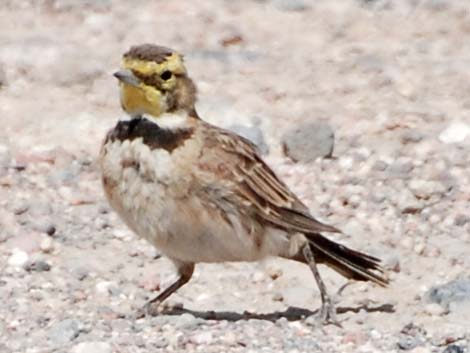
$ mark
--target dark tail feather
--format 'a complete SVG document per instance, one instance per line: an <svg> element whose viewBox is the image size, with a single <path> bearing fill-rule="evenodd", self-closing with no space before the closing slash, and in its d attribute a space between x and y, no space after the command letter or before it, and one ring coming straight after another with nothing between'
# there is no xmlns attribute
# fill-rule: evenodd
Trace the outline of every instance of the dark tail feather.
<svg viewBox="0 0 470 353"><path fill-rule="evenodd" d="M374 257L348 248L342 245L328 239L319 234L306 235L310 246L316 256L319 256L319 261L326 264L347 278L362 281L371 281L379 285L384 287L389 283L388 279L384 276L384 270L380 265L380 260Z"/></svg>

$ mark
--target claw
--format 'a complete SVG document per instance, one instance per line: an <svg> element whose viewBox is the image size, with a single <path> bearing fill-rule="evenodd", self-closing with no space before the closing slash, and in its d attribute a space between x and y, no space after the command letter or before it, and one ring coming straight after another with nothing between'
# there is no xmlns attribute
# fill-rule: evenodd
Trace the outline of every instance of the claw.
<svg viewBox="0 0 470 353"><path fill-rule="evenodd" d="M323 324L331 324L340 327L342 327L340 323L337 318L335 306L332 303L329 298L323 303L322 302L322 306L320 310L319 318Z"/></svg>

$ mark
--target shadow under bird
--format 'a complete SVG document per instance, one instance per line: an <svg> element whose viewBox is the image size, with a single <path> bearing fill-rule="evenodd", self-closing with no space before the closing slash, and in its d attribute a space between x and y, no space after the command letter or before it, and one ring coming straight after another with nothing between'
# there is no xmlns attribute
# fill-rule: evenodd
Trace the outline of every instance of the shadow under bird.
<svg viewBox="0 0 470 353"><path fill-rule="evenodd" d="M100 160L104 190L110 204L130 229L156 247L176 265L179 275L177 280L144 306L142 314L155 314L163 301L190 280L197 262L216 263L232 261L257 261L269 256L276 256L305 263L311 270L321 293L320 319L324 322L336 322L336 311L317 269L317 264L325 264L347 278L360 281L370 281L385 287L388 281L377 258L346 247L323 236L321 232L340 232L336 228L317 221L305 206L274 173L262 159L254 145L242 137L201 120L196 111L196 86L188 75L180 54L169 48L148 44L131 47L123 56L122 68L113 75L119 80L121 105L130 118L118 123L107 135L101 149Z"/></svg>

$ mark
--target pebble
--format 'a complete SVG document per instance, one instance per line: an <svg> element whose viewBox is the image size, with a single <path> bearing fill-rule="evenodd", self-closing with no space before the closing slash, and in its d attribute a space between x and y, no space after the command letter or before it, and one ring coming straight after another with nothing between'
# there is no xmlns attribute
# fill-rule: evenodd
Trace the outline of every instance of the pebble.
<svg viewBox="0 0 470 353"><path fill-rule="evenodd" d="M465 140L470 134L470 126L462 122L454 122L449 125L446 129L441 132L439 136L439 140L444 143L447 144L459 143Z"/></svg>
<svg viewBox="0 0 470 353"><path fill-rule="evenodd" d="M255 125L253 126L248 126L235 124L227 127L227 129L232 131L245 138L249 140L256 145L259 149L261 153L265 155L269 153L269 148L265 140L263 132L260 127Z"/></svg>
<svg viewBox="0 0 470 353"><path fill-rule="evenodd" d="M42 260L34 260L36 261L29 262L25 264L24 268L28 271L38 272L42 272L49 271L51 268L50 264Z"/></svg>
<svg viewBox="0 0 470 353"><path fill-rule="evenodd" d="M417 143L423 140L424 136L425 136L420 130L416 129L409 129L404 132L401 137L401 140L403 144L413 143Z"/></svg>
<svg viewBox="0 0 470 353"><path fill-rule="evenodd" d="M39 232L44 233L50 236L54 235L54 234L56 231L55 225L46 220L38 220L33 223L33 229L37 230Z"/></svg>
<svg viewBox="0 0 470 353"><path fill-rule="evenodd" d="M80 333L81 329L81 323L74 319L67 319L54 323L49 330L47 335L49 340L55 345L61 346L66 344L72 341L78 337Z"/></svg>
<svg viewBox="0 0 470 353"><path fill-rule="evenodd" d="M53 251L54 249L54 243L52 239L48 237L46 238L44 238L40 243L40 247L41 251L45 253L49 253Z"/></svg>
<svg viewBox="0 0 470 353"><path fill-rule="evenodd" d="M470 216L466 214L459 214L455 216L454 223L457 226L463 226L467 224L470 224Z"/></svg>
<svg viewBox="0 0 470 353"><path fill-rule="evenodd" d="M426 331L419 326L411 323L403 327L400 333L399 338L397 345L400 349L405 350L410 350L415 348L424 344L426 340Z"/></svg>
<svg viewBox="0 0 470 353"><path fill-rule="evenodd" d="M446 308L449 308L452 312L452 309L457 309L457 304L465 302L470 302L470 278L460 278L442 285L433 287L429 290L426 294L427 299L432 303L436 303ZM450 305L452 303L455 305Z"/></svg>
<svg viewBox="0 0 470 353"><path fill-rule="evenodd" d="M442 194L446 192L445 187L441 183L433 181L429 181L420 179L414 179L409 182L409 187L413 194L419 199L428 199L435 194Z"/></svg>
<svg viewBox="0 0 470 353"><path fill-rule="evenodd" d="M100 281L102 282L98 282L95 286L96 292L99 294L106 295L110 295L111 293L111 289L112 287L116 287L116 283L111 281Z"/></svg>
<svg viewBox="0 0 470 353"><path fill-rule="evenodd" d="M213 341L213 334L209 331L205 331L192 336L190 340L192 342L200 345L204 344L208 345L212 343Z"/></svg>
<svg viewBox="0 0 470 353"><path fill-rule="evenodd" d="M195 328L200 324L200 320L198 319L193 315L188 313L183 313L185 314L179 315L173 323L174 327L180 330L191 330Z"/></svg>
<svg viewBox="0 0 470 353"><path fill-rule="evenodd" d="M432 316L441 316L445 314L446 312L445 308L444 308L440 305L436 303L430 303L425 306L425 312Z"/></svg>
<svg viewBox="0 0 470 353"><path fill-rule="evenodd" d="M29 209L29 205L27 202L19 201L21 202L17 202L13 207L13 213L16 215L20 215L26 213Z"/></svg>
<svg viewBox="0 0 470 353"><path fill-rule="evenodd" d="M397 205L401 213L408 214L412 214L419 213L423 209L424 205L422 201L418 200L415 196L411 191L407 189L403 189L398 195Z"/></svg>
<svg viewBox="0 0 470 353"><path fill-rule="evenodd" d="M290 158L295 162L308 163L312 162L321 157L331 157L333 152L334 144L334 133L332 128L328 124L320 122L315 122L313 123L301 124L293 129L288 130L282 137L282 141L281 141L284 154Z"/></svg>
<svg viewBox="0 0 470 353"><path fill-rule="evenodd" d="M465 353L466 351L463 347L458 345L452 344L450 345L449 345L444 349L442 353Z"/></svg>
<svg viewBox="0 0 470 353"><path fill-rule="evenodd" d="M15 248L15 249L12 250L12 253L8 260L8 264L11 266L16 267L24 267L26 263L27 263L29 259L29 255L24 251Z"/></svg>
<svg viewBox="0 0 470 353"><path fill-rule="evenodd" d="M290 12L299 12L307 10L311 7L311 3L309 1L303 0L271 0L271 2L274 6L280 10Z"/></svg>
<svg viewBox="0 0 470 353"><path fill-rule="evenodd" d="M110 343L106 342L81 342L72 348L72 353L113 353L113 349Z"/></svg>

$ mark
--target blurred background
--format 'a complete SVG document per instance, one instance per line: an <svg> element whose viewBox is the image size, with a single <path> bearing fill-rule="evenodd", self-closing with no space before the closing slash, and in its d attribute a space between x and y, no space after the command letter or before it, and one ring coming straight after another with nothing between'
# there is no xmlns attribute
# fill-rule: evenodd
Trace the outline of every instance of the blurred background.
<svg viewBox="0 0 470 353"><path fill-rule="evenodd" d="M467 211L470 199L470 5L465 0L204 0L200 1L48 0L0 0L0 242L0 347L2 352L72 352L221 351L291 351L344 351L365 352L407 350L416 353L433 352L462 353L469 343L470 283L470 217ZM101 190L97 160L100 144L107 130L125 116L120 109L117 86L112 73L119 67L121 56L132 44L153 43L173 48L185 55L185 63L199 90L198 110L203 119L247 136L259 145L270 165L311 208L315 216L342 229L345 234L334 239L383 258L393 283L389 289L380 289L368 284L355 284L338 295L343 329L329 326L321 330L297 316L280 315L291 305L315 311L320 301L308 268L277 259L258 264L201 265L192 282L175 296L174 302L193 309L230 313L218 320L206 320L194 312L179 316L164 316L133 323L127 317L173 276L173 268L150 247L135 238L108 207ZM345 281L331 271L324 270L327 285L333 294ZM241 319L244 311L276 314L256 320Z"/></svg>

